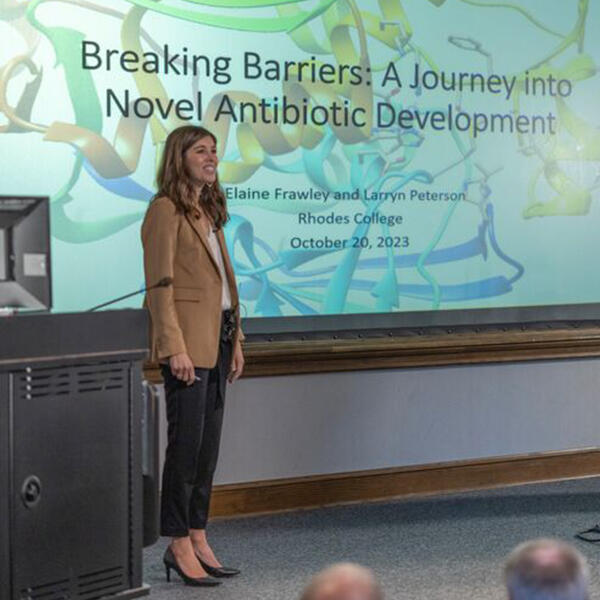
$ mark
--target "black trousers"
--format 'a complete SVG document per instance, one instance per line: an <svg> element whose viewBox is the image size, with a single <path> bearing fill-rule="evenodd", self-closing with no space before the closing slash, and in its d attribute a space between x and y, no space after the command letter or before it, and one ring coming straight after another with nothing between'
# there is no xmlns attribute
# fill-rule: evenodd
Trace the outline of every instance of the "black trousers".
<svg viewBox="0 0 600 600"><path fill-rule="evenodd" d="M217 464L223 417L226 385L232 357L232 342L221 340L216 367L209 369L195 368L197 380L190 386L176 378L167 364L161 367L165 385L168 428L168 441L162 479L161 512L161 535L175 537L189 536L189 529L205 529L207 521L214 473Z"/></svg>

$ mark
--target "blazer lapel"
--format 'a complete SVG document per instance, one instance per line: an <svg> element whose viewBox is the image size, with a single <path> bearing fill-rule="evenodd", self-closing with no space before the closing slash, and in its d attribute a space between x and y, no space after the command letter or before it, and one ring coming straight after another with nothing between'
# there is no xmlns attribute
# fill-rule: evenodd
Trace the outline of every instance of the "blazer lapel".
<svg viewBox="0 0 600 600"><path fill-rule="evenodd" d="M219 270L218 265L212 251L205 232L204 228L200 226L201 220L199 217L195 217L197 213L192 212L191 215L186 212L185 216L192 228L198 236L201 242L204 246L213 265L216 271L221 279L221 274Z"/></svg>

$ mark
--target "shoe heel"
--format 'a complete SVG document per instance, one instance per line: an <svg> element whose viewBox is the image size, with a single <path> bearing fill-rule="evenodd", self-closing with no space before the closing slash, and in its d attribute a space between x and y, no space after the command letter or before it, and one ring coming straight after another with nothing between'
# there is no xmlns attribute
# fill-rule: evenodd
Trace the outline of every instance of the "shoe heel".
<svg viewBox="0 0 600 600"><path fill-rule="evenodd" d="M163 561L165 568L167 582L170 582L170 573L172 569L180 576L186 585L195 586L213 586L221 584L219 580L207 576L199 578L190 577L184 572L178 564L170 548L167 548Z"/></svg>

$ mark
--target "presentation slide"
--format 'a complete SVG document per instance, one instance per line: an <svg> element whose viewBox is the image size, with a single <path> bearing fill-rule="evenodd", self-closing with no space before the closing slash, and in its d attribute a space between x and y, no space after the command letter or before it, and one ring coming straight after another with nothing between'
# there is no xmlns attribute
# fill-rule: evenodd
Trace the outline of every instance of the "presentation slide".
<svg viewBox="0 0 600 600"><path fill-rule="evenodd" d="M243 316L262 318L565 305L600 302L600 206L600 1L582 0L202 0L0 0L0 194L50 196L54 310L79 311L143 287L140 223L155 191L155 174L168 132L183 124L202 124L218 137L219 179L227 195L230 217L225 234L237 277ZM141 306L140 296L117 306Z"/></svg>

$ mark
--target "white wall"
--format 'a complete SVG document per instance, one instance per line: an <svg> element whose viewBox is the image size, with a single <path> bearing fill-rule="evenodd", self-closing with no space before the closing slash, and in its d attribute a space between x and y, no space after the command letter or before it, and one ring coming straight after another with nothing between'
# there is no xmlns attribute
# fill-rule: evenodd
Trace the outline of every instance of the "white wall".
<svg viewBox="0 0 600 600"><path fill-rule="evenodd" d="M229 386L220 459L215 483L230 483L417 464L593 446L600 445L600 359L371 371L248 379ZM161 429L163 445L167 428L163 422Z"/></svg>

